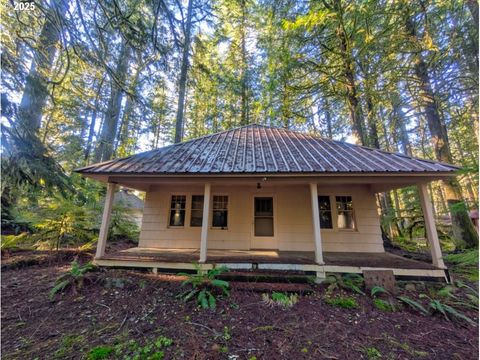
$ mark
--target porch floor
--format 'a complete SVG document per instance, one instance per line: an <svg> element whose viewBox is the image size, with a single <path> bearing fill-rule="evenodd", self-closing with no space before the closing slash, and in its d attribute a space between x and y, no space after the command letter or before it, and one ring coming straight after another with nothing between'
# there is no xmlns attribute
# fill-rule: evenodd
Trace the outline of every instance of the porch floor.
<svg viewBox="0 0 480 360"><path fill-rule="evenodd" d="M389 253L324 252L323 254L325 265L332 266L341 266L371 268L414 269L434 270L438 269L429 263L413 260ZM209 250L207 254L207 263L252 263L275 264L315 264L314 259L314 252L283 251L271 250ZM121 251L105 254L100 260L109 260L143 262L182 263L189 263L198 262L199 256L199 249L174 249L140 248L136 247Z"/></svg>

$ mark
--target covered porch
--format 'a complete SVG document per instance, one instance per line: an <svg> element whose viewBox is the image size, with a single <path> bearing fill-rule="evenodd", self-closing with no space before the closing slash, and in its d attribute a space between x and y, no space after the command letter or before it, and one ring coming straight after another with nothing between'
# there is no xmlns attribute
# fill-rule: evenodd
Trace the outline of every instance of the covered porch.
<svg viewBox="0 0 480 360"><path fill-rule="evenodd" d="M324 277L325 273L361 273L366 270L391 270L396 277L436 278L447 280L445 270L426 262L413 260L386 252L382 253L323 252L324 265L320 265L315 262L315 252L266 250L208 250L206 262L198 265L203 269L207 270L217 266L224 265L231 269L240 270L274 270L293 271L316 272L318 277ZM187 270L195 269L195 264L198 260L200 253L199 249L163 249L134 247L129 249L106 254L96 261L97 265L140 268L150 268L155 271L172 269Z"/></svg>

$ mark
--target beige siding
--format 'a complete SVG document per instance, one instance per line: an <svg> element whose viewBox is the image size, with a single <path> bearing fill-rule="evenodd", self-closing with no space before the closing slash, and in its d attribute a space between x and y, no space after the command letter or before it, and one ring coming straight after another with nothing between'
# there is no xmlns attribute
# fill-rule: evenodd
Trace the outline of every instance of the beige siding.
<svg viewBox="0 0 480 360"><path fill-rule="evenodd" d="M255 186L212 186L212 195L229 195L228 230L208 229L208 249L247 249L261 247L265 240L265 246L292 251L314 251L309 185L293 185L291 186L265 186L258 191ZM140 242L140 247L179 248L199 248L201 227L189 227L191 200L191 195L203 194L203 187L194 185L192 186L166 186L153 188L146 195ZM338 186L318 187L319 195L351 195L354 203L355 217L357 227L355 231L346 231L325 229L321 231L324 251L384 252L377 209L374 195L363 185ZM253 237L253 196L274 196L275 237L269 240ZM186 219L184 228L169 228L168 223L170 200L172 194L187 195ZM332 208L336 205L332 202Z"/></svg>

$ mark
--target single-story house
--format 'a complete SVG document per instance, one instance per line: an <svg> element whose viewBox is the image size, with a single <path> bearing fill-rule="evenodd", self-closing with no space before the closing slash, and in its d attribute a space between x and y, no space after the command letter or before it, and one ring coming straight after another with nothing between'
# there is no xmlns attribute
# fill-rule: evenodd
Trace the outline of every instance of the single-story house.
<svg viewBox="0 0 480 360"><path fill-rule="evenodd" d="M252 124L119 159L91 165L77 170L85 176L107 184L107 193L95 261L98 265L112 266L149 267L155 269L192 269L192 262L198 262L204 270L220 264L239 269L301 270L315 272L321 279L327 272L360 273L371 269L390 270L397 276L432 277L445 278L445 268L427 189L428 182L454 176L458 167L452 165L317 137L295 131ZM413 185L418 187L432 259L432 264L408 259L384 252L380 222L375 193ZM111 254L104 253L115 190L118 185L146 192L140 238L138 247Z"/></svg>

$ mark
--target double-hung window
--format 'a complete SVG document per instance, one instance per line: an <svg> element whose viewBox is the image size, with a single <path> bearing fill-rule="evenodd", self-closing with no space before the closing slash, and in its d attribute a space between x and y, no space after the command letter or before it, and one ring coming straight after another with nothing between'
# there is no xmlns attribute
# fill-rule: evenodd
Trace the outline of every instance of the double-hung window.
<svg viewBox="0 0 480 360"><path fill-rule="evenodd" d="M348 229L352 230L355 229L354 212L353 207L352 196L336 196L337 220L337 225L338 229Z"/></svg>
<svg viewBox="0 0 480 360"><path fill-rule="evenodd" d="M191 217L190 226L193 227L200 227L202 226L203 216L203 212L204 196L202 195L192 195L191 208Z"/></svg>
<svg viewBox="0 0 480 360"><path fill-rule="evenodd" d="M212 227L225 229L228 225L228 196L222 195L213 195L213 206Z"/></svg>
<svg viewBox="0 0 480 360"><path fill-rule="evenodd" d="M318 196L319 213L320 221L320 228L323 229L331 229L333 228L332 217L332 213L330 201L330 197L328 196Z"/></svg>
<svg viewBox="0 0 480 360"><path fill-rule="evenodd" d="M170 214L169 226L180 227L184 226L185 222L186 195L172 195L171 199Z"/></svg>

